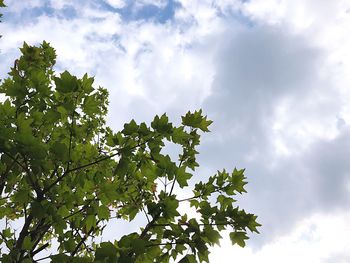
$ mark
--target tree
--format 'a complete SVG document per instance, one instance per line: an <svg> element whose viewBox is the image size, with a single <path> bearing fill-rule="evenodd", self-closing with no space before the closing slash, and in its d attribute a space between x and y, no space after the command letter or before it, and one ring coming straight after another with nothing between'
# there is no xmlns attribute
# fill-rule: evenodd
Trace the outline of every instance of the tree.
<svg viewBox="0 0 350 263"><path fill-rule="evenodd" d="M235 195L245 192L244 170L234 169L231 174L223 170L212 176L205 182L196 183L189 198L179 199L175 192L180 188L189 188L188 182L198 164L196 160L196 148L200 142L200 133L209 131L208 127L212 122L202 115L202 111L189 112L182 117L182 124L177 126L170 123L166 115L156 116L150 125L133 121L124 124L124 129L116 133L106 126L105 117L107 113L108 93L106 89L93 87L94 78L84 75L81 79L65 71L57 76L53 69L56 57L55 50L45 41L39 46L30 46L25 43L20 50L22 54L9 73L9 77L0 84L0 91L7 99L0 103L0 216L1 222L0 241L2 245L1 262L38 262L44 251L49 249L51 262L167 262L172 258L185 262L208 261L208 247L219 243L221 230L230 229L231 242L244 247L248 231L257 232L256 216L233 206ZM98 243L97 238L111 219L127 220L131 221L139 214L145 214L145 225L137 232L128 234L115 241ZM165 153L165 145L171 143L181 146L178 160L173 160ZM187 201L196 212L196 218L191 218L185 213L180 213L179 206ZM57 252L50 247L55 238L59 246ZM21 224L20 230L13 227L14 221Z"/></svg>

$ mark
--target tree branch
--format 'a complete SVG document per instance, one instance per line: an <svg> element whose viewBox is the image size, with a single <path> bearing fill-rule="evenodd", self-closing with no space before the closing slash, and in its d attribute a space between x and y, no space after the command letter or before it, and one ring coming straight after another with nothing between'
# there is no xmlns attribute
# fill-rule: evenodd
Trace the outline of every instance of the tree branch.
<svg viewBox="0 0 350 263"><path fill-rule="evenodd" d="M229 222L227 223L199 223L198 226L222 226L231 225L233 224ZM152 225L155 227L162 227L169 226L172 224L170 223L165 223L161 224L156 224ZM187 222L178 222L177 225L184 225L188 226L190 224Z"/></svg>
<svg viewBox="0 0 350 263"><path fill-rule="evenodd" d="M3 153L6 155L10 158L16 163L25 171L26 171L26 168L22 165L24 164L21 164L18 160L17 161L18 157L15 158L10 154L4 151Z"/></svg>
<svg viewBox="0 0 350 263"><path fill-rule="evenodd" d="M149 222L141 233L140 236L141 239L144 238L148 231L153 227L155 223L159 218L161 214L161 212L158 212L158 213L154 215L153 219Z"/></svg>
<svg viewBox="0 0 350 263"><path fill-rule="evenodd" d="M51 258L52 256L51 254L50 256L43 257L43 258L37 259L34 261L40 261Z"/></svg>
<svg viewBox="0 0 350 263"><path fill-rule="evenodd" d="M20 233L15 245L15 249L16 247L18 252L19 250L21 254L21 258L23 252L22 247L24 239L28 233L29 228L31 223L33 219L33 215L31 213L25 220L25 222Z"/></svg>
<svg viewBox="0 0 350 263"><path fill-rule="evenodd" d="M3 240L8 248L9 250L10 248L10 246L9 246L7 238L3 235L1 231L0 230L0 235Z"/></svg>
<svg viewBox="0 0 350 263"><path fill-rule="evenodd" d="M195 241L188 240L187 242L183 241L168 242L160 243L155 243L146 245L146 247L158 246L173 245L182 244L186 244L195 243Z"/></svg>
<svg viewBox="0 0 350 263"><path fill-rule="evenodd" d="M40 247L36 250L30 253L31 257L33 257L37 254L46 249L50 244L48 241L47 243L46 243Z"/></svg>
<svg viewBox="0 0 350 263"><path fill-rule="evenodd" d="M16 153L15 160L12 160L12 163L8 166L7 167L6 171L1 175L0 180L0 197L2 194L3 190L5 186L5 182L8 174L9 172L12 168L18 158L18 156Z"/></svg>
<svg viewBox="0 0 350 263"><path fill-rule="evenodd" d="M81 246L82 245L83 245L86 240L87 240L90 235L95 229L93 226L88 232L80 241L77 245L73 252L71 253L71 257L73 257L78 251ZM96 227L99 224L100 220L99 219L96 223Z"/></svg>
<svg viewBox="0 0 350 263"><path fill-rule="evenodd" d="M94 199L90 199L88 203L84 205L83 206L82 208L75 212L63 218L65 220L75 215L80 213L85 210Z"/></svg>
<svg viewBox="0 0 350 263"><path fill-rule="evenodd" d="M25 164L24 167L26 172L27 172L30 183L35 191L38 199L40 199L42 197L43 193L37 181L34 181L34 177L33 179L32 174L30 171L29 166L27 162L27 159L21 154Z"/></svg>
<svg viewBox="0 0 350 263"><path fill-rule="evenodd" d="M83 169L94 165L106 160L110 159L119 154L120 154L119 150L117 153L109 155L95 161L78 167L68 170L65 172L60 176L52 183L47 187L43 190L44 195L47 192L64 178L70 173L75 171Z"/></svg>
<svg viewBox="0 0 350 263"><path fill-rule="evenodd" d="M51 184L43 190L43 193L46 193L48 191L59 182L64 178L70 173L76 171L92 166L104 161L112 158L118 155L124 150L128 147L124 147L120 149L115 153L104 157L90 163L79 166L72 169L68 170L60 176ZM145 144L151 140L151 137L150 139L136 145L130 148L130 150L132 150ZM159 137L161 135L158 135L153 138Z"/></svg>
<svg viewBox="0 0 350 263"><path fill-rule="evenodd" d="M183 147L183 154L181 155L181 159L179 164L178 167L179 169L182 165L182 164L186 157L185 156L185 150ZM170 197L172 193L175 185L176 179L176 175L175 173L174 178L172 184L171 189L169 193L169 195ZM190 139L187 144L188 144L188 147L190 143Z"/></svg>
<svg viewBox="0 0 350 263"><path fill-rule="evenodd" d="M189 201L193 199L199 198L203 195L197 195L187 198L178 200L178 202L180 202Z"/></svg>

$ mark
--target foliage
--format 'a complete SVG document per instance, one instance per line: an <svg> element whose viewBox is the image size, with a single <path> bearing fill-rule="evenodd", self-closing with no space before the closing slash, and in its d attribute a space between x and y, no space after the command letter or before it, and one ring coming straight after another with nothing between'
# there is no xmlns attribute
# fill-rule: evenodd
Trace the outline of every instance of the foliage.
<svg viewBox="0 0 350 263"><path fill-rule="evenodd" d="M245 192L244 170L234 169L231 174L223 170L210 177L207 182L196 183L190 197L180 200L175 193L176 189L189 189L189 181L198 165L196 161L197 147L200 142L200 133L207 132L212 121L203 116L202 111L188 112L182 119L182 124L178 126L172 124L166 115L156 116L150 125L133 121L124 125L124 129L116 133L106 126L105 119L107 112L107 89L93 87L94 79L85 74L81 79L65 71L57 76L53 69L56 57L55 50L44 41L39 47L24 44L21 50L22 54L9 73L9 77L0 84L0 91L7 99L0 103L0 218L5 226L0 231L0 242L2 246L1 262L36 262L46 250L52 251L51 262L168 262L173 258L185 262L208 261L208 246L219 244L220 232L229 228L232 243L244 246L248 231L257 232L256 216L233 206L235 195ZM99 242L95 239L101 235L107 223L112 219L133 221L138 214L145 214L145 226L138 232L130 233L113 242ZM171 143L180 146L179 160L173 160L165 152L164 146ZM192 219L185 213L180 213L180 206L188 201L197 215ZM57 252L50 248L53 239L57 240L59 246ZM22 222L20 230L11 226L16 220Z"/></svg>
<svg viewBox="0 0 350 263"><path fill-rule="evenodd" d="M0 8L6 7L6 5L5 5L3 0L0 0ZM4 14L0 13L0 22L1 24L1 19L3 15ZM3 35L0 35L0 39L2 36Z"/></svg>

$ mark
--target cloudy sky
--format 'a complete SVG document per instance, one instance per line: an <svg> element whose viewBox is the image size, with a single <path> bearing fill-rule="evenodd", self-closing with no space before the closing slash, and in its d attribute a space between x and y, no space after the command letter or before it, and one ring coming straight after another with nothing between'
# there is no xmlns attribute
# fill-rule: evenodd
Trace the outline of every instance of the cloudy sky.
<svg viewBox="0 0 350 263"><path fill-rule="evenodd" d="M1 61L0 77L5 77L24 40L33 45L46 39L54 46L58 55L57 72L67 70L80 76L85 72L95 76L96 84L108 88L110 95L109 125L116 130L132 118L138 121L150 121L155 114L167 113L175 122L187 111L201 108L214 121L210 134L205 135L201 148L199 177L203 178L221 168L245 167L249 183L246 194L240 200L241 207L260 216L258 221L263 224L260 235L253 235L245 248L232 247L227 237L212 251L211 262L238 262L242 263L265 262L310 262L315 263L350 262L350 110L350 2L346 0L148 0L59 0L8 0L0 30L3 37L0 41Z"/></svg>

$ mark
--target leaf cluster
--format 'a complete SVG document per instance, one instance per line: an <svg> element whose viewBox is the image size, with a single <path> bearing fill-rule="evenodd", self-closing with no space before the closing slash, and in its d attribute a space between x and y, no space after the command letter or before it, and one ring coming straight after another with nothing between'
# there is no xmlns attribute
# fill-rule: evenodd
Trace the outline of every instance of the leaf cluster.
<svg viewBox="0 0 350 263"><path fill-rule="evenodd" d="M149 125L132 121L126 123L121 131L115 133L105 124L108 102L108 93L106 89L93 87L94 78L85 75L79 78L66 71L57 75L53 69L56 58L55 50L44 41L39 47L31 46L25 43L20 50L22 54L0 86L0 92L7 99L0 103L0 219L6 222L5 228L0 231L0 242L5 248L1 255L1 262L37 262L42 253L50 248L53 238L58 242L58 250L50 256L52 262L168 262L172 259L182 258L180 262L208 261L209 247L219 243L221 230L230 229L232 243L244 246L248 231L257 232L256 216L234 206L234 196L245 192L244 170L234 170L231 174L224 170L210 177L207 182L197 182L190 197L180 200L175 192L178 188L189 189L189 182L199 164L196 159L201 133L209 131L208 127L212 123L201 111L189 112L182 117L182 123L176 127L165 114L156 116ZM101 235L108 222L113 219L133 221L138 214L144 214L146 223L138 232L128 234L112 242L99 242L95 239ZM172 160L165 150L165 144L177 144L181 149L177 160ZM188 202L197 214L197 218L191 218L179 209L183 202ZM11 227L11 223L20 219L25 223L19 231Z"/></svg>

